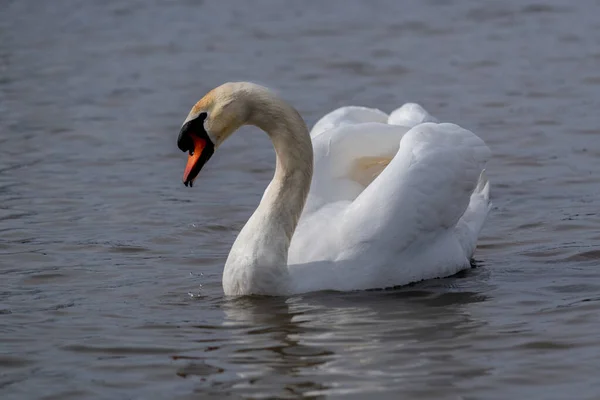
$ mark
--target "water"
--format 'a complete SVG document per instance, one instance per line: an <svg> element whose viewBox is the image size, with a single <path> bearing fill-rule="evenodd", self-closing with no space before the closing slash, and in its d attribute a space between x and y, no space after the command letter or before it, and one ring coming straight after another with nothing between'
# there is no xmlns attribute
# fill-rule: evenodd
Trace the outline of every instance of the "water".
<svg viewBox="0 0 600 400"><path fill-rule="evenodd" d="M600 244L600 132L598 114L600 103L600 3L596 1L494 2L427 1L179 2L140 1L86 2L3 1L0 14L0 392L2 399L96 399L297 398L507 399L600 399ZM396 290L349 293L319 293L283 298L224 299L220 281L224 261L237 232L252 212L272 175L274 156L266 135L247 127L219 150L191 190L180 184L185 158L175 145L178 130L190 107L209 89L228 80L249 80L269 85L296 106L309 124L339 105L360 104L390 111L407 100L419 102L440 119L457 122L482 136L495 154L488 168L494 205L475 256L479 267L453 277Z"/></svg>

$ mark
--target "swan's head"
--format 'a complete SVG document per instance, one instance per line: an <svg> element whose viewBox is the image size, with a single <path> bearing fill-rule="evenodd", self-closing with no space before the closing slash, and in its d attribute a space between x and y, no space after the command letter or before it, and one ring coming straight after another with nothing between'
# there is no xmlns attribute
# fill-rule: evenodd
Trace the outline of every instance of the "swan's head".
<svg viewBox="0 0 600 400"><path fill-rule="evenodd" d="M186 186L193 186L193 182L204 165L210 158L216 149L234 132L241 126L247 123L251 112L248 93L266 90L260 86L243 82L238 83L226 83L212 90L194 105L184 123L178 137L177 144L180 150L189 154L183 177L183 181Z"/></svg>

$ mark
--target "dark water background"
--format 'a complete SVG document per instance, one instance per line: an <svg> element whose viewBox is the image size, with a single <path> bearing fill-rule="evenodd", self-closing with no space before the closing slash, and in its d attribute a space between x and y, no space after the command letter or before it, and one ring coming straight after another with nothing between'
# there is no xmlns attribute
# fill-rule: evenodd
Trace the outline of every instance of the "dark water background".
<svg viewBox="0 0 600 400"><path fill-rule="evenodd" d="M438 399L600 399L600 2L596 1L337 1L54 1L0 1L0 397L4 399L156 399L305 397ZM353 104L380 108L388 112L407 101L421 102L434 116L468 127L486 140L495 155L488 168L494 206L475 255L480 267L456 276L389 292L320 293L283 298L224 299L220 281L224 261L236 234L253 210L272 175L274 154L265 134L246 128L220 149L191 191L180 183L185 157L175 146L177 132L190 107L210 88L229 80L250 80L271 86L298 108L309 124L337 106Z"/></svg>

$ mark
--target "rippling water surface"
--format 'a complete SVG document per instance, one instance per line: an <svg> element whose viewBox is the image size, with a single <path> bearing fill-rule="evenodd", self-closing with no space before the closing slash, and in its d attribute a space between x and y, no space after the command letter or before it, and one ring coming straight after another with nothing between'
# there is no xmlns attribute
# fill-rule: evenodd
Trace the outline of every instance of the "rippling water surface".
<svg viewBox="0 0 600 400"><path fill-rule="evenodd" d="M6 0L0 7L0 398L5 399L140 399L348 397L423 399L600 399L600 117L600 2L591 0L466 2L456 0L251 2L183 1L40 2ZM407 101L419 102L441 119L459 123L483 137L495 155L488 167L494 205L475 256L479 267L453 277L395 290L348 293L319 293L283 298L224 299L220 282L224 261L237 232L252 212L272 175L274 154L265 134L246 127L215 155L192 190L184 188L180 180L186 157L175 147L176 134L191 105L209 89L228 80L250 80L271 86L298 108L309 124L339 105L358 104L389 111Z"/></svg>

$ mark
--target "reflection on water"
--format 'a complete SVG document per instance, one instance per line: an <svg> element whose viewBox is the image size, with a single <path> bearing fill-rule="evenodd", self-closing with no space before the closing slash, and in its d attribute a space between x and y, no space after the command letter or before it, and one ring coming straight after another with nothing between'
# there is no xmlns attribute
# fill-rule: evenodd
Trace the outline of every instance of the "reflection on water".
<svg viewBox="0 0 600 400"><path fill-rule="evenodd" d="M177 358L187 361L179 373L185 377L192 374L201 374L204 378L200 390L209 392L216 389L259 397L266 396L304 395L311 396L359 393L366 390L372 391L393 390L397 393L418 395L430 375L439 372L445 376L438 384L454 385L461 376L471 378L486 374L486 368L460 356L460 349L468 346L469 338L486 322L472 318L462 306L487 300L485 295L468 291L450 292L445 285L436 282L435 287L431 283L418 285L412 288L360 293L320 293L290 298L253 297L230 300L221 306L225 313L224 325L229 332L236 332L227 346L235 345L235 351L224 360L215 357L215 363L228 363L229 367L207 367L206 356ZM212 341L205 351L223 351L223 347ZM238 370L235 376L222 375L227 370ZM286 381L283 391L276 383Z"/></svg>
<svg viewBox="0 0 600 400"><path fill-rule="evenodd" d="M34 2L4 1L0 17L0 398L93 398L356 397L439 399L488 398L597 399L600 388L599 294L600 186L597 110L600 106L600 44L599 5L593 0L567 4L558 0L473 3L450 0L407 1L249 2ZM337 106L353 104L392 110L407 101L420 102L439 119L457 122L483 137L495 155L487 170L492 185L493 209L476 253L477 267L454 277L392 290L351 293L316 293L288 298L224 299L220 283L223 264L236 234L253 210L272 175L274 154L266 136L248 127L221 147L192 191L180 184L184 159L175 144L176 134L190 107L208 89L229 80L250 80L271 86L298 108L309 124Z"/></svg>

